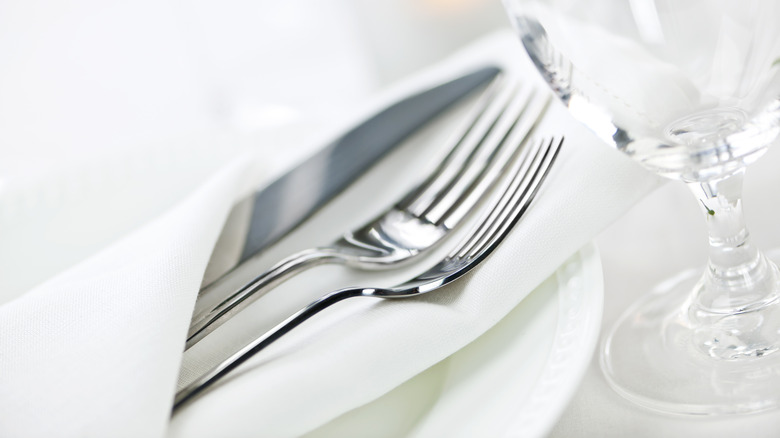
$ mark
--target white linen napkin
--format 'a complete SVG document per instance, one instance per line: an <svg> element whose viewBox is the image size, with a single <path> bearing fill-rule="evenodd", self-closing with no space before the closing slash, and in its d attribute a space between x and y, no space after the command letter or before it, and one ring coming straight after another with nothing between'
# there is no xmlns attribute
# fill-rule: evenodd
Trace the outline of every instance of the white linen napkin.
<svg viewBox="0 0 780 438"><path fill-rule="evenodd" d="M378 397L471 342L497 322L566 259L659 182L628 159L602 145L593 135L573 121L557 102L537 130L537 136L566 135L566 144L552 175L531 210L497 252L476 271L450 287L419 299L390 302L358 299L341 304L304 325L243 366L237 373L168 419L182 356L181 351L200 281L212 247L230 207L245 185L246 160L240 159L226 166L170 211L86 261L0 307L0 436L16 437L55 436L211 437L216 436L297 436ZM543 88L514 35L502 32L484 39L389 91L375 102L376 106L412 90L488 63L497 63ZM395 158L397 163L415 159L408 147ZM199 362L185 362L184 375L198 372ZM377 207L392 200L377 196ZM365 206L351 206L359 212Z"/></svg>

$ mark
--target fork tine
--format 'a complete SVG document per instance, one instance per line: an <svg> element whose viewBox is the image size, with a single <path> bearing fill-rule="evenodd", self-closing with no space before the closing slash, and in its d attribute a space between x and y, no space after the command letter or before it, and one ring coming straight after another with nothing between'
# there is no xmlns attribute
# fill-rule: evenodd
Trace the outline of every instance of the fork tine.
<svg viewBox="0 0 780 438"><path fill-rule="evenodd" d="M399 209L404 209L413 213L420 208L421 199L432 197L438 191L442 181L446 181L468 157L469 152L474 146L472 138L477 130L483 130L484 126L479 125L485 119L485 113L496 111L493 103L505 93L503 85L505 80L504 75L500 74L492 80L477 102L466 117L466 122L459 125L455 134L450 136L451 145L445 157L439 161L437 168L428 176L426 180L397 204Z"/></svg>
<svg viewBox="0 0 780 438"><path fill-rule="evenodd" d="M539 120L545 112L550 100L548 95L538 96L531 90L526 89L521 92L515 92L512 99L506 104L497 121L491 126L491 130L485 133L478 148L470 159L432 202L424 213L424 218L437 225L443 224L449 229L458 224L492 186L505 169L514 150L513 145L520 144L533 132Z"/></svg>
<svg viewBox="0 0 780 438"><path fill-rule="evenodd" d="M418 204L420 217L424 217L432 222L437 223L441 213L436 211L436 207L446 201L450 202L459 181L463 181L475 172L471 169L476 169L490 158L501 143L494 138L506 130L507 121L511 121L516 113L519 100L521 105L526 101L528 96L524 96L523 100L518 99L519 89L519 84L513 83L506 86L503 94L497 98L492 103L491 111L486 111L479 122L482 129L472 131L469 141L470 148L468 155L458 168L453 168L449 179L442 179L438 181L435 194L425 199L423 203Z"/></svg>
<svg viewBox="0 0 780 438"><path fill-rule="evenodd" d="M461 245L451 253L456 257L463 257L476 256L497 239L503 238L506 228L512 226L514 221L527 209L547 175L553 163L557 156L564 139L551 138L549 142L540 141L537 145L515 161L512 171L513 178L507 183L507 187L500 200L473 234Z"/></svg>
<svg viewBox="0 0 780 438"><path fill-rule="evenodd" d="M507 78L503 76L496 78L467 119L466 127L451 138L457 139L448 154L436 170L421 186L414 194L398 204L398 208L403 209L419 217L423 217L430 206L445 193L451 182L463 173L481 146L486 135L493 130L501 115L506 109L515 91L514 87L506 85Z"/></svg>
<svg viewBox="0 0 780 438"><path fill-rule="evenodd" d="M458 181L459 188L454 191L457 195L448 202L442 202L436 207L443 212L437 220L449 228L455 227L475 206L508 168L517 149L515 145L523 144L533 133L539 121L545 113L551 101L549 96L545 96L535 101L531 96L532 101L525 105L513 119L500 140L496 149L488 162L481 164L478 173L470 180L465 178Z"/></svg>

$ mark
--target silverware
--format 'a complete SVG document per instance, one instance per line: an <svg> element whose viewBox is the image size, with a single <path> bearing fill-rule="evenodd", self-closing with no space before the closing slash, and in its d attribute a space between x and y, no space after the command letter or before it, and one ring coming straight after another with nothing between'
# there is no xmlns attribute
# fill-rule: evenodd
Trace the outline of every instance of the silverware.
<svg viewBox="0 0 780 438"><path fill-rule="evenodd" d="M280 239L314 213L408 136L458 101L492 80L501 70L491 65L448 82L404 98L364 121L270 184L237 204L231 211L209 261L201 288L201 293L231 294L235 284L244 284L256 275L250 268L248 278L243 278L246 273L234 269ZM307 197L295 196L305 192Z"/></svg>
<svg viewBox="0 0 780 438"><path fill-rule="evenodd" d="M349 288L332 292L313 302L261 336L176 394L173 410L175 410L257 353L314 315L338 302L352 297L405 298L431 292L460 278L484 260L499 244L527 210L556 158L564 139L554 139L537 143L535 147L518 149L522 153L516 153L512 162L510 173L511 178L503 185L499 198L484 211L484 216L471 233L464 239L440 262L422 274L391 288Z"/></svg>
<svg viewBox="0 0 780 438"><path fill-rule="evenodd" d="M512 143L517 144L529 136L545 111L549 102L548 96L536 96L532 89L522 87L515 81L498 76L483 95L470 120L454 138L455 143L448 155L429 177L391 208L363 226L348 232L328 246L303 250L284 259L243 287L214 305L204 309L193 318L185 348L189 348L274 287L306 269L323 264L344 264L357 269L385 269L407 262L439 243L463 220L481 198L495 183L512 152ZM514 136L508 139L510 131Z"/></svg>

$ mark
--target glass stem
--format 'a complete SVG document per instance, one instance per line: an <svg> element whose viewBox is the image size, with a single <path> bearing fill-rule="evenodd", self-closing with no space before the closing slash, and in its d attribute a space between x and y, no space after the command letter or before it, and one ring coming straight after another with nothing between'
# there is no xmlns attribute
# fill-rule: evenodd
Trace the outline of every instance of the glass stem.
<svg viewBox="0 0 780 438"><path fill-rule="evenodd" d="M709 237L709 256L707 268L692 298L692 304L697 311L713 314L739 314L759 309L776 300L778 296L778 281L777 268L751 243L750 236L744 221L741 196L744 170L740 170L724 178L702 183L688 183L704 214Z"/></svg>

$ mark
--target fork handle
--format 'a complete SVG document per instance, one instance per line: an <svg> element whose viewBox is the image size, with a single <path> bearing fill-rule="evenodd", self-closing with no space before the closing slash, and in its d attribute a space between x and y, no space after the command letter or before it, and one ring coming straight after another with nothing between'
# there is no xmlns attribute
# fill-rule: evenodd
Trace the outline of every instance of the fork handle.
<svg viewBox="0 0 780 438"><path fill-rule="evenodd" d="M188 333L188 337L185 346L185 351L223 324L233 316L264 295L273 288L290 278L310 268L327 263L344 263L343 259L333 252L325 248L315 248L301 251L282 260L260 275L215 305L207 308L193 317Z"/></svg>
<svg viewBox="0 0 780 438"><path fill-rule="evenodd" d="M363 295L363 289L342 289L328 294L316 300L289 317L213 368L208 372L179 391L175 396L173 410L177 409L185 402L204 390L243 363L257 353L265 348L302 323L328 307L349 298Z"/></svg>

